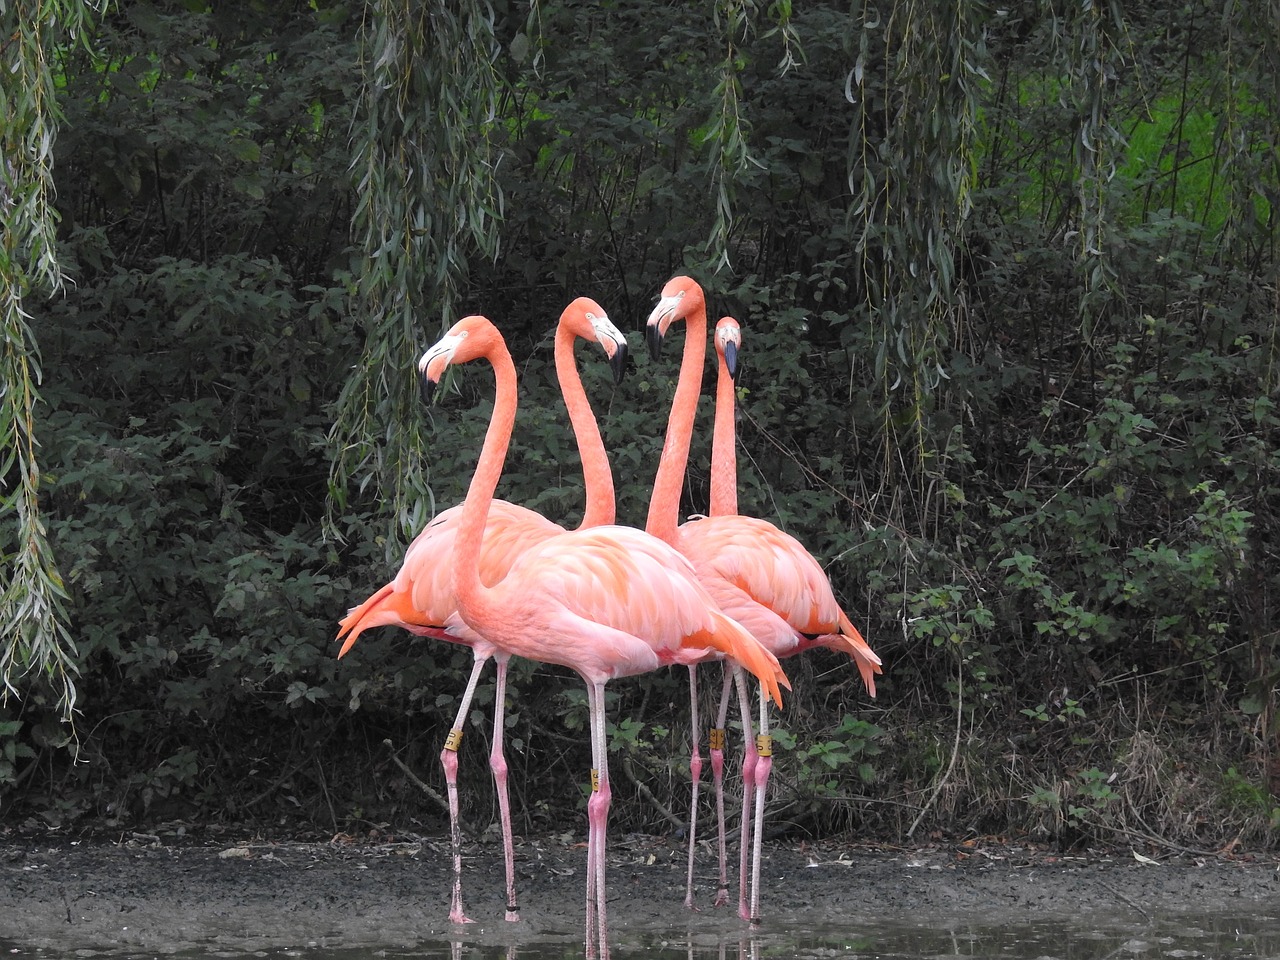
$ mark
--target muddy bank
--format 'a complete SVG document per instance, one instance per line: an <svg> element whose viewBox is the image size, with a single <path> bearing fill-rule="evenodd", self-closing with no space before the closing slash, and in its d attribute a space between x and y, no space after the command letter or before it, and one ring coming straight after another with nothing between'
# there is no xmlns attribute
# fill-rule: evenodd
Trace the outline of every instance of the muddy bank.
<svg viewBox="0 0 1280 960"><path fill-rule="evenodd" d="M447 922L449 878L446 846L437 841L284 843L231 840L208 846L135 835L116 842L0 841L0 942L60 949L175 949L213 943L235 950L307 945L406 945L451 937L481 944L581 938L584 850L564 839L523 840L518 849L522 921L504 923L500 851L495 845L471 846L465 868L464 897L474 923L458 929ZM1185 912L1251 915L1280 911L1280 873L1275 862L1252 857L1136 859L1131 851L1075 858L1029 847L977 842L910 849L864 849L848 846L768 847L765 861L764 930L772 924L846 924L899 918L912 922L1017 922L1088 915L1100 922L1144 922L1151 917ZM648 836L611 840L610 921L616 935L677 927L720 933L744 928L731 909L712 910L714 864L709 854L700 860L701 913L684 912L684 854L677 844Z"/></svg>

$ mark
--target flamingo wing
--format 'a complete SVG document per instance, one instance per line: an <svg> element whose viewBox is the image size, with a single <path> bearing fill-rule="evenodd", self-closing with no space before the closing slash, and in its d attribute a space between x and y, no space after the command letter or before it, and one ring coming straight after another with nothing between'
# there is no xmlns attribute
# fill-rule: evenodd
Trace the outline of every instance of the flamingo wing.
<svg viewBox="0 0 1280 960"><path fill-rule="evenodd" d="M776 652L786 655L817 644L841 650L853 657L870 695L875 696L875 675L881 673L881 662L838 604L827 576L815 558L793 537L765 520L737 515L705 517L682 524L679 531L681 552L690 559L706 583L718 577L786 622L798 637L790 650L773 647ZM737 596L737 606L725 609L739 619L747 615L740 609L744 600Z"/></svg>
<svg viewBox="0 0 1280 960"><path fill-rule="evenodd" d="M452 591L453 555L462 512L462 504L439 513L410 544L396 582L412 593L414 604L421 610L434 612L440 624L456 609ZM492 586L506 576L515 560L526 548L564 532L563 528L535 512L502 500L495 500L486 520L480 556L480 577L485 586Z"/></svg>
<svg viewBox="0 0 1280 960"><path fill-rule="evenodd" d="M417 635L463 643L474 648L484 641L458 618L451 620L457 609L452 590L452 562L461 513L460 504L438 514L412 541L396 578L349 612L341 622L337 639L345 639L338 657L347 653L363 631L380 625L400 626ZM565 531L536 512L496 499L486 524L480 557L481 579L488 587L504 578L521 551Z"/></svg>
<svg viewBox="0 0 1280 960"><path fill-rule="evenodd" d="M700 569L707 570L737 586L758 602L770 608L800 633L813 634L827 632L838 627L839 607L827 578L818 563L796 539L767 521L745 516L732 515L702 518L686 522L680 528L680 549Z"/></svg>
<svg viewBox="0 0 1280 960"><path fill-rule="evenodd" d="M501 586L511 613L501 643L519 656L523 623L544 623L557 639L554 649L531 650L522 655L574 667L585 675L607 679L644 672L665 664L692 663L721 655L733 657L760 679L776 702L780 702L780 686L789 686L776 658L737 623L724 614L698 580L692 565L669 545L638 530L619 526L607 526L567 532L521 554Z"/></svg>
<svg viewBox="0 0 1280 960"><path fill-rule="evenodd" d="M801 645L801 637L788 622L768 607L754 599L742 588L703 566L694 565L701 583L722 611L741 625L778 657L785 657L797 652Z"/></svg>

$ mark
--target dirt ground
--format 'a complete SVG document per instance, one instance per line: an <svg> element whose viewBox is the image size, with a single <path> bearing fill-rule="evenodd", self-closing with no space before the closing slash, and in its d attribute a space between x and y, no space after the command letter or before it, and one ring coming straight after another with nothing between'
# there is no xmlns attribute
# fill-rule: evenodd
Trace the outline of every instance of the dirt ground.
<svg viewBox="0 0 1280 960"><path fill-rule="evenodd" d="M197 946L246 951L295 946L404 946L447 939L498 944L579 938L583 913L585 852L569 838L521 839L518 850L522 920L516 925L503 921L500 849L495 844L471 845L465 865L464 898L474 923L458 929L447 922L448 875L447 845L434 839L358 840L343 837L327 842L271 842L229 839L196 843L181 836L128 834L112 842L0 836L0 948L38 947L60 951L177 950ZM1124 850L1073 858L1031 846L980 840L907 849L777 845L766 847L763 923L855 924L865 920L1022 922L1083 916L1140 923L1155 916L1186 912L1249 915L1280 913L1280 864L1248 855L1202 857ZM711 909L713 864L709 851L699 861L701 913L683 910L684 856L677 842L635 835L610 840L610 923L615 934L678 927L719 933L743 927L732 909Z"/></svg>

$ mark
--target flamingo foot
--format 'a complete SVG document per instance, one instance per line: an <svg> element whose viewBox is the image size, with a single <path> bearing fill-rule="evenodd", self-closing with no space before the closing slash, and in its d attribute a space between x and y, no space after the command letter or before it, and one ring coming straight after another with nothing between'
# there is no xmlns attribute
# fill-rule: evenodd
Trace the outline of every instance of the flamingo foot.
<svg viewBox="0 0 1280 960"><path fill-rule="evenodd" d="M507 909L505 916L505 920L508 922L519 922L520 918L518 910L511 909Z"/></svg>
<svg viewBox="0 0 1280 960"><path fill-rule="evenodd" d="M729 901L729 895L726 887L721 887L718 891L713 905L715 909L725 906Z"/></svg>

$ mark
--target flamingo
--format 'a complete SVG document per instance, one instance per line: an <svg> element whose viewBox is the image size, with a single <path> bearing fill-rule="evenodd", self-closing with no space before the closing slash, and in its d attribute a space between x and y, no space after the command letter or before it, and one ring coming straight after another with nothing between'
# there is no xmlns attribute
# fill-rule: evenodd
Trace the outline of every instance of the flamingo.
<svg viewBox="0 0 1280 960"><path fill-rule="evenodd" d="M467 645L473 650L473 667L453 724L440 755L446 779L453 864L453 882L449 918L454 923L468 923L461 896L461 841L457 779L457 752L463 736L463 724L483 669L490 658L496 661L494 720L490 765L495 781L503 838L507 899L506 920L519 921L514 874L514 849L503 744L505 695L509 655L461 624L445 627L446 620L456 611L450 576L462 506L458 505L438 514L411 543L398 575L342 619L338 639L346 638L338 656L345 656L365 629L386 625L400 626L416 635ZM581 525L587 527L613 523L615 516L614 485L604 444L574 359L574 344L579 338L599 343L610 360L615 378L620 378L625 366L628 343L597 302L585 297L576 299L562 312L555 335L555 366L583 465L586 506ZM482 577L490 585L505 576L517 554L531 545L564 532L563 528L531 510L498 499L489 514L481 553Z"/></svg>
<svg viewBox="0 0 1280 960"><path fill-rule="evenodd" d="M707 316L703 289L690 277L678 276L667 283L647 322L646 336L655 358L671 325L682 318L687 324L682 364L645 529L677 547L694 565L703 584L726 612L780 659L820 645L851 655L870 695L875 696L875 675L881 672L881 662L840 607L828 578L815 558L796 539L765 520L742 516L737 513L733 370L741 337L738 323L727 317L717 326L718 376L712 466L711 515L678 524L679 498L691 440L705 352ZM742 703L746 744L743 766L744 797L739 895L739 916L754 923L759 920L759 881L765 796L772 755L766 704L762 696L759 735L754 744L749 735L749 709ZM727 674L711 750L720 823L721 888L715 904L726 899L722 801L723 730L730 679ZM749 907L746 892L747 822L753 792L756 798ZM692 846L687 903L692 903ZM745 699L745 687L738 682L740 702ZM695 666L690 668L691 687L696 683Z"/></svg>
<svg viewBox="0 0 1280 960"><path fill-rule="evenodd" d="M449 365L487 359L494 372L496 393L492 416L464 505L455 551L452 581L458 612L448 624L462 622L508 654L569 667L579 673L587 687L593 762L589 796L585 935L587 956L608 955L605 890L607 821L611 797L607 761L604 694L608 680L718 656L732 657L761 681L761 696L780 703L780 687L789 685L776 659L743 628L720 611L696 578L691 564L668 544L630 527L604 526L567 532L530 547L516 558L505 578L489 586L481 572L482 533L505 460L516 412L516 376L513 361L497 328L482 315L462 318L418 363L430 389Z"/></svg>

